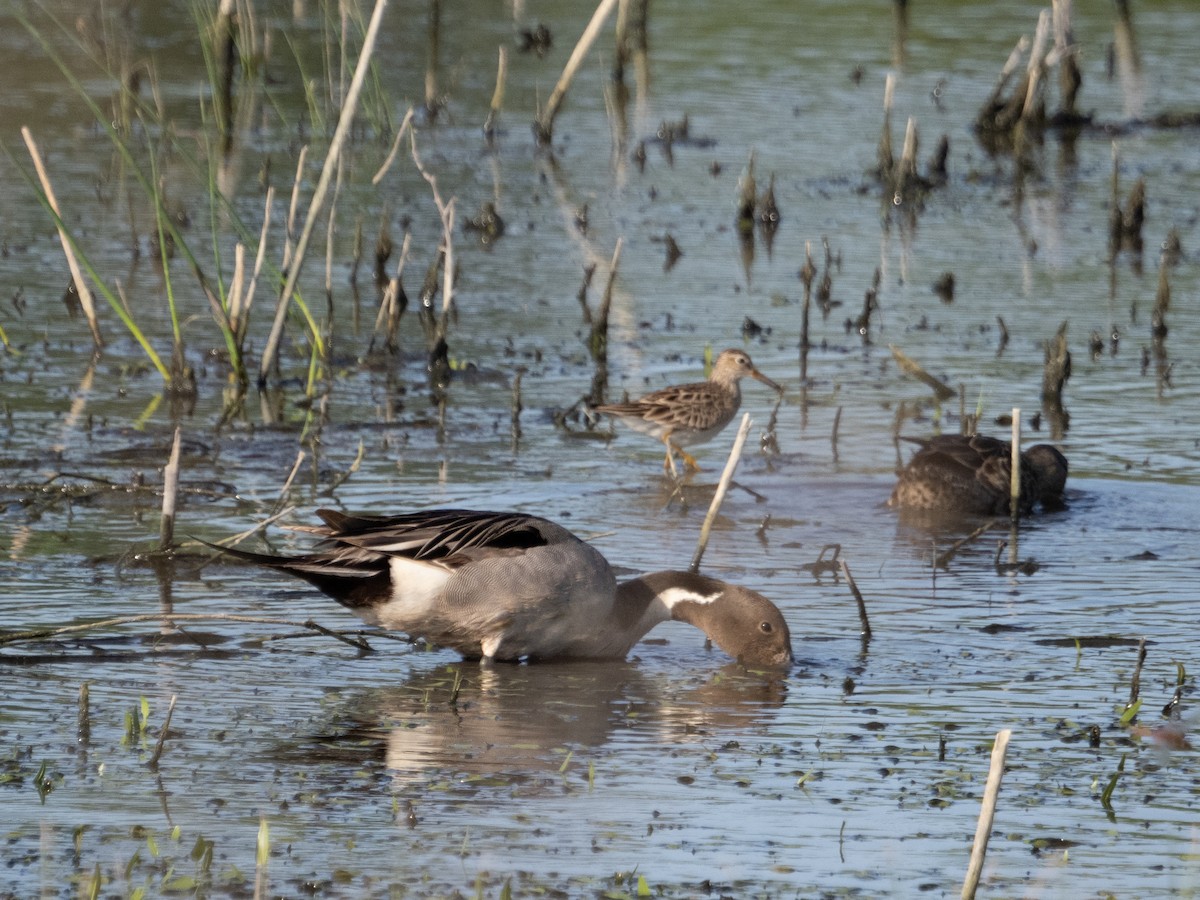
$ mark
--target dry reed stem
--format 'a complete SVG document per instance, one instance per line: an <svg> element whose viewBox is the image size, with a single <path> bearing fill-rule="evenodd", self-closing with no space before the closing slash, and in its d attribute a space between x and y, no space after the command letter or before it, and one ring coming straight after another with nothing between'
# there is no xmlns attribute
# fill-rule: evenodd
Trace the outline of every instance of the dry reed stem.
<svg viewBox="0 0 1200 900"><path fill-rule="evenodd" d="M1021 484L1020 473L1021 451L1020 447L1021 439L1021 409L1015 406L1012 410L1012 422L1010 471L1010 514L1014 522L1018 521L1020 517L1020 492Z"/></svg>
<svg viewBox="0 0 1200 900"><path fill-rule="evenodd" d="M1011 733L1011 729L1004 729L996 734L987 781L966 877L961 894L962 900L973 900L979 881L994 817L997 800L1003 774L1007 746Z"/></svg>
<svg viewBox="0 0 1200 900"><path fill-rule="evenodd" d="M488 114L483 127L484 134L490 142L494 136L496 123L501 110L504 96L508 64L508 48L500 45L499 50L496 83Z"/></svg>
<svg viewBox="0 0 1200 900"><path fill-rule="evenodd" d="M1050 10L1041 10L1038 20L1027 66L1028 85L1021 115L1021 121L1027 120L1035 111L1037 96L1041 86L1041 77L1045 64L1045 49L1050 29Z"/></svg>
<svg viewBox="0 0 1200 900"><path fill-rule="evenodd" d="M551 143L553 123L567 91L584 58L618 0L601 0L590 21L575 47L545 107L535 119L534 128L538 143L543 145Z"/></svg>
<svg viewBox="0 0 1200 900"><path fill-rule="evenodd" d="M421 161L417 149L415 132L410 139L411 154L418 171L430 186L443 226L443 298L442 313L439 323L440 336L444 339L447 316L451 306L454 275L453 242L454 210L456 198L452 197L449 201L444 201L439 191L436 177L426 169Z"/></svg>
<svg viewBox="0 0 1200 900"><path fill-rule="evenodd" d="M387 157L372 178L372 185L378 185L392 165L398 153L401 142L410 128L414 115L414 109L410 106L407 111L398 130L392 146Z"/></svg>
<svg viewBox="0 0 1200 900"><path fill-rule="evenodd" d="M57 221L56 228L83 310L91 331L95 348L100 349L104 343L99 327L94 298L86 282L65 230ZM37 145L28 126L21 126L21 133L31 156L38 178L48 202L61 221L62 215L55 193L46 171Z"/></svg>
<svg viewBox="0 0 1200 900"><path fill-rule="evenodd" d="M280 294L272 327L261 361L259 379L263 384L274 362L291 298L295 291L303 265L306 251L343 147L348 137L375 44L387 0L377 0L364 38L362 48L318 182L311 199L303 228L295 250L294 257L287 269L287 280Z"/></svg>
<svg viewBox="0 0 1200 900"><path fill-rule="evenodd" d="M271 218L271 211L276 189L272 186L267 189L264 210L264 216L253 270L241 304L237 311L239 326L238 336L240 341L244 339L247 330L249 313L251 309L255 291L265 259L267 239Z"/></svg>
<svg viewBox="0 0 1200 900"><path fill-rule="evenodd" d="M163 482L163 503L160 527L160 538L159 551L170 550L173 542L179 482L181 442L181 430L177 427L174 433L173 441L168 463L164 469Z"/></svg>
<svg viewBox="0 0 1200 900"><path fill-rule="evenodd" d="M689 568L689 572L698 573L701 560L708 542L712 525L719 511L738 464L751 424L750 413L745 413L723 472L701 529L697 547Z"/></svg>

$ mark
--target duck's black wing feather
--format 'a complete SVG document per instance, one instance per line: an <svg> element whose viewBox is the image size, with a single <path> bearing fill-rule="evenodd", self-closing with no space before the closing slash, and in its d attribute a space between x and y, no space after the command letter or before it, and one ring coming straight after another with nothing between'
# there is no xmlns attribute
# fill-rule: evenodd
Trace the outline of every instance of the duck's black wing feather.
<svg viewBox="0 0 1200 900"><path fill-rule="evenodd" d="M553 523L535 516L504 512L490 512L456 509L442 509L392 516L355 516L321 508L317 513L326 524L325 528L304 529L322 537L324 546L350 546L387 556L401 556L417 560L440 561L453 565L453 558L474 555L482 551L515 552L575 539L570 533Z"/></svg>

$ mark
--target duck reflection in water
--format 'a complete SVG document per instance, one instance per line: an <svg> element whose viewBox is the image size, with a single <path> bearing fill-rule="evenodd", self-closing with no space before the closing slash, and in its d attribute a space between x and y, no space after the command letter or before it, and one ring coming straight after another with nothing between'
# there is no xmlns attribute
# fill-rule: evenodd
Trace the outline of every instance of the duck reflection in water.
<svg viewBox="0 0 1200 900"><path fill-rule="evenodd" d="M786 678L749 672L733 664L682 685L676 678L645 672L640 663L575 661L537 666L484 667L458 662L415 673L402 684L380 688L346 691L331 704L336 711L329 731L318 739L319 749L309 743L292 749L314 759L382 756L397 783L414 787L448 778L464 786L528 785L539 777L559 772L568 753L586 753L619 738L623 745L642 742L649 753L662 745L703 740L714 732L736 730L739 734L768 725L787 697Z"/></svg>

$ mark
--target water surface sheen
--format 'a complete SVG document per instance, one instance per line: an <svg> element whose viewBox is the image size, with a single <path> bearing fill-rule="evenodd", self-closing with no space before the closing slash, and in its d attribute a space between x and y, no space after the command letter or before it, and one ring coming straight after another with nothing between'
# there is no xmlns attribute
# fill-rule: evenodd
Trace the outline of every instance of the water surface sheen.
<svg viewBox="0 0 1200 900"><path fill-rule="evenodd" d="M289 319L279 377L228 416L225 348L206 299L178 253L169 269L196 400L172 401L142 350L102 302L106 350L93 361L88 327L61 304L69 277L51 220L17 169L29 169L19 125L38 138L68 226L161 355L173 339L151 205L90 110L9 10L1 14L3 182L0 385L0 630L13 631L162 612L275 617L352 631L358 620L303 584L194 553L157 569L136 556L157 538L160 472L176 425L184 437L179 537L224 538L290 505L280 524L310 524L319 505L374 513L443 506L526 510L556 519L594 542L624 574L687 566L733 431L698 451L703 470L680 490L661 475L661 448L624 430L611 440L554 424L590 387L593 370L578 296L585 266L598 266L585 299L595 310L621 240L609 329L610 399L702 377L705 347L741 346L787 391L770 435L771 392L748 382L743 399L756 424L704 558L704 571L768 594L790 622L798 664L778 677L742 671L685 625L661 626L623 662L481 667L448 653L368 635L372 654L286 624L151 621L0 646L0 797L7 816L1 896L137 895L391 897L639 895L678 897L959 896L996 731L1014 732L981 889L993 897L1177 897L1200 889L1193 720L1195 601L1200 592L1196 267L1200 165L1194 131L1130 124L1166 112L1196 112L1198 8L1181 0L1135 8L1138 67L1106 69L1115 29L1109 8L1076 10L1083 110L1110 126L1039 144L1018 187L1012 157L985 152L970 127L1012 45L1036 25L1032 6L956 3L914 10L901 54L887 3L652 6L648 91L621 108L606 93L614 45L607 29L570 90L549 152L536 150L529 126L587 20L578 4L442 6L438 118L417 128L420 158L456 208L457 315L447 332L454 374L444 392L431 390L416 305L442 233L431 191L405 147L379 185L371 185L405 109L423 98L428 5L392 3L336 206L327 299L323 219L300 286L330 348L311 400L304 395L311 351L300 316ZM50 2L34 20L107 116L115 84L93 61L145 67L170 127L148 114L128 131L134 158L148 169L150 140L169 200L205 270L228 285L240 216L256 241L267 182L277 187L266 256L279 267L293 171L306 142L305 198L316 182L336 113L326 67L338 81L337 11L312 3L254 20L273 41L266 94L238 139L230 208L211 213L204 156L214 146L203 55L191 6L173 2L102 19ZM892 360L894 344L956 390L989 433L1012 407L1040 411L1045 344L1065 321L1072 362L1065 432L1043 415L1025 440L1053 440L1072 462L1066 509L990 530L940 565L934 559L979 522L939 528L902 520L885 506L898 456L892 426L916 437L960 428L960 400L939 404ZM918 204L891 201L874 178L885 74L898 77L891 129L897 153L910 115L921 130L921 167L941 134L950 139L949 180ZM397 353L368 352L379 299L369 269L382 222L397 248L411 234ZM733 217L738 179L753 152L760 192L772 178L782 220L773 240L739 241ZM1107 234L1115 155L1122 201L1139 177L1146 181L1145 251L1110 259ZM822 276L828 240L832 305L814 308L801 373L801 270L807 245ZM1174 228L1184 253L1170 268L1166 337L1152 333L1161 244ZM511 63L496 147L481 138L501 44ZM810 565L835 543L864 596L874 636L866 641L843 574ZM255 365L267 338L274 298L271 278L259 286L247 341ZM493 200L508 228L486 246L460 224ZM520 53L514 34L544 21L554 36L547 54ZM878 270L878 303L865 336L853 326ZM666 149L655 132L688 116L689 137ZM1132 724L1121 720L1136 672L1143 704ZM269 529L274 550L300 549L304 535ZM150 765L171 698L177 701L157 765ZM956 276L952 303L931 290L946 271ZM350 283L358 227L368 256ZM513 429L514 378L520 371L519 435ZM667 234L684 255L665 267Z"/></svg>

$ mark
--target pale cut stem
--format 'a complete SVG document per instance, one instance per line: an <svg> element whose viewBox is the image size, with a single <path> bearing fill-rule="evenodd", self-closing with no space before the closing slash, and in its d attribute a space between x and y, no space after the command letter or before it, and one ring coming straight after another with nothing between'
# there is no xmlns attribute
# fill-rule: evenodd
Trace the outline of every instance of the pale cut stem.
<svg viewBox="0 0 1200 900"><path fill-rule="evenodd" d="M1020 472L1021 448L1021 413L1020 408L1013 407L1012 414L1010 494L1010 514L1014 521L1020 519L1020 506L1019 502L1021 485Z"/></svg>
<svg viewBox="0 0 1200 900"><path fill-rule="evenodd" d="M264 382L274 362L291 298L296 288L307 248L344 144L347 139L353 121L362 87L366 77L387 0L376 0L374 11L365 35L361 52L321 174L313 195L288 273L288 277L280 296L274 320L260 366L260 382Z"/></svg>
<svg viewBox="0 0 1200 900"><path fill-rule="evenodd" d="M1020 119L1025 120L1032 114L1040 86L1040 81L1044 64L1045 48L1050 28L1051 15L1049 10L1042 10L1039 15L1027 68L1028 78L1028 86Z"/></svg>
<svg viewBox="0 0 1200 900"><path fill-rule="evenodd" d="M503 102L508 64L508 56L507 47L501 46L499 50L498 64L496 82L489 112L484 125L484 133L490 138L494 133L496 122L499 116Z"/></svg>
<svg viewBox="0 0 1200 900"><path fill-rule="evenodd" d="M75 285L79 295L81 306L88 321L95 347L99 349L104 343L99 328L94 298L86 282L67 235L61 224L56 223L56 229ZM46 171L37 145L28 126L22 126L21 133L29 151L46 199L60 220L62 216L56 196Z"/></svg>
<svg viewBox="0 0 1200 900"><path fill-rule="evenodd" d="M973 900L979 881L994 817L997 800L1003 774L1007 746L1011 733L1011 729L1004 729L997 733L992 751L989 773L965 882L961 894L962 900Z"/></svg>
<svg viewBox="0 0 1200 900"><path fill-rule="evenodd" d="M544 109L537 117L535 124L539 143L546 144L550 142L554 120L572 81L584 58L594 42L609 15L619 0L602 0L585 30L575 47Z"/></svg>
<svg viewBox="0 0 1200 900"><path fill-rule="evenodd" d="M751 426L751 419L749 413L745 413L710 507L703 523L697 547L688 571L695 573L699 572L700 563L706 548L712 526L722 504L740 459L741 453Z"/></svg>
<svg viewBox="0 0 1200 900"><path fill-rule="evenodd" d="M160 527L160 550L165 551L170 549L173 542L179 482L181 442L181 430L177 427L175 431L169 460L164 470L162 515Z"/></svg>

